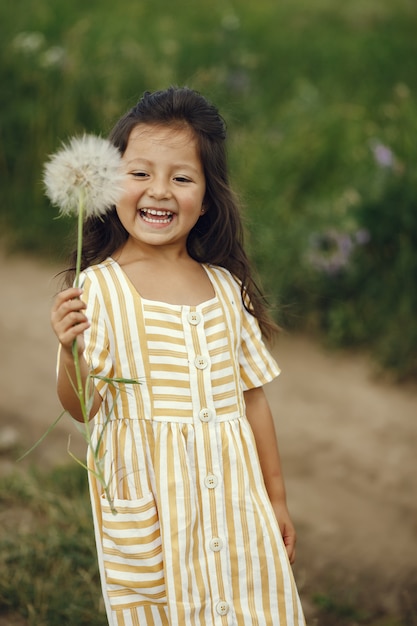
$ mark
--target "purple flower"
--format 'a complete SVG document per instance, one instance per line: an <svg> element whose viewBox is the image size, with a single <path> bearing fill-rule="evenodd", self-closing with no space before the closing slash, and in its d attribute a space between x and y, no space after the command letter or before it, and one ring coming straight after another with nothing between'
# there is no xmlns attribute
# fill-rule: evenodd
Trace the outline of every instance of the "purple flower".
<svg viewBox="0 0 417 626"><path fill-rule="evenodd" d="M310 237L309 241L310 245L307 255L307 259L310 265L316 270L329 275L334 276L340 273L348 266L352 253L357 245L365 245L370 241L371 237L369 231L364 228L360 228L352 235L348 233L338 231L334 229L330 229L322 233L313 233Z"/></svg>
<svg viewBox="0 0 417 626"><path fill-rule="evenodd" d="M341 272L348 264L350 256L354 246L352 239L349 234L340 232L332 229L322 233L314 233L310 238L310 249L308 255L309 263L316 269L330 275L335 275Z"/></svg>
<svg viewBox="0 0 417 626"><path fill-rule="evenodd" d="M365 245L370 241L371 237L371 236L368 230L364 228L360 228L354 235L354 238L355 242L359 245Z"/></svg>
<svg viewBox="0 0 417 626"><path fill-rule="evenodd" d="M394 165L394 155L391 149L380 142L376 142L371 145L371 149L373 153L376 163L382 168L391 169Z"/></svg>

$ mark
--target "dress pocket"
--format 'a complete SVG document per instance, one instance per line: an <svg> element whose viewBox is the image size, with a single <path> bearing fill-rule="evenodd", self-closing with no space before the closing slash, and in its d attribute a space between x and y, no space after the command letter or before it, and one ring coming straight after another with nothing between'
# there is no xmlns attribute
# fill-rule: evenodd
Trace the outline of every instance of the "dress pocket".
<svg viewBox="0 0 417 626"><path fill-rule="evenodd" d="M161 604L166 602L165 582L163 564L162 545L159 520L153 493L138 500L129 500L115 499L114 503L117 513L113 514L106 499L102 497L101 501L102 513L102 543L107 592L113 610L128 608L145 604Z"/></svg>

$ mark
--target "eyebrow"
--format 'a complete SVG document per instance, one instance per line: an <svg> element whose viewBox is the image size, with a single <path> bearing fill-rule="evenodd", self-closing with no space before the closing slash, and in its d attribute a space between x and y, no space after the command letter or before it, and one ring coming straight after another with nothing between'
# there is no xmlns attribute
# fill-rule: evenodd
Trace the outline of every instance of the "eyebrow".
<svg viewBox="0 0 417 626"><path fill-rule="evenodd" d="M188 163L184 162L184 163L180 162L178 163L174 163L172 169L179 169L184 168L189 169L199 174L199 170L192 165ZM131 166L136 163L143 163L147 165L152 165L153 163L154 162L150 161L144 157L137 157L133 159L132 159L127 162L127 166Z"/></svg>

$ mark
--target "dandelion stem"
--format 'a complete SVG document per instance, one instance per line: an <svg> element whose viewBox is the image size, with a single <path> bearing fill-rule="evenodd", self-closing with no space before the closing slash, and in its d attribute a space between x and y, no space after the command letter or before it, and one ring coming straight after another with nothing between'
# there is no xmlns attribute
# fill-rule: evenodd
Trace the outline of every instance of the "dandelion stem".
<svg viewBox="0 0 417 626"><path fill-rule="evenodd" d="M79 190L78 209L78 215L77 238L77 249L76 266L75 281L74 285L78 288L79 286L79 280L81 269L82 248L83 238L83 231L84 209L84 203L85 199L84 194L82 189Z"/></svg>
<svg viewBox="0 0 417 626"><path fill-rule="evenodd" d="M109 485L105 480L99 457L99 450L93 448L89 426L89 415L91 407L90 396L91 391L90 386L91 379L88 375L84 389L83 384L80 365L80 359L78 350L77 339L75 339L72 345L72 352L76 379L75 384L75 389L79 400L85 427L85 437L87 444L92 451L96 468L95 472L91 470L101 484L113 514L117 512L110 494ZM85 194L83 189L79 189L78 198L78 213L77 236L77 253L74 284L78 289L80 280L82 253L84 212L85 206ZM87 467L84 464L80 463L83 467Z"/></svg>
<svg viewBox="0 0 417 626"><path fill-rule="evenodd" d="M76 269L74 285L78 288L81 269L82 246L83 234L84 204L85 200L83 190L80 188L78 198L78 215L77 238L77 248ZM88 424L88 417L86 409L86 403L80 368L79 355L78 351L77 340L75 339L72 345L72 353L73 355L76 379L77 394L79 399L84 420L85 423Z"/></svg>

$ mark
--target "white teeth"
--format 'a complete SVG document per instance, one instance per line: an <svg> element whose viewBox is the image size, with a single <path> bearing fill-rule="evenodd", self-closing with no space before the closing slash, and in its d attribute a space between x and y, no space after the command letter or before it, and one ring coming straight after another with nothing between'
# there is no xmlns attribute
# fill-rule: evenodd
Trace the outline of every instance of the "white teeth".
<svg viewBox="0 0 417 626"><path fill-rule="evenodd" d="M164 215L168 216L172 216L172 213L169 211L164 210L146 209L142 209L142 212L145 213L157 216L164 216Z"/></svg>
<svg viewBox="0 0 417 626"><path fill-rule="evenodd" d="M164 210L160 210L143 208L140 211L142 219L151 223L168 223L172 220L173 214L172 212ZM152 216L158 219L152 219L151 215Z"/></svg>

